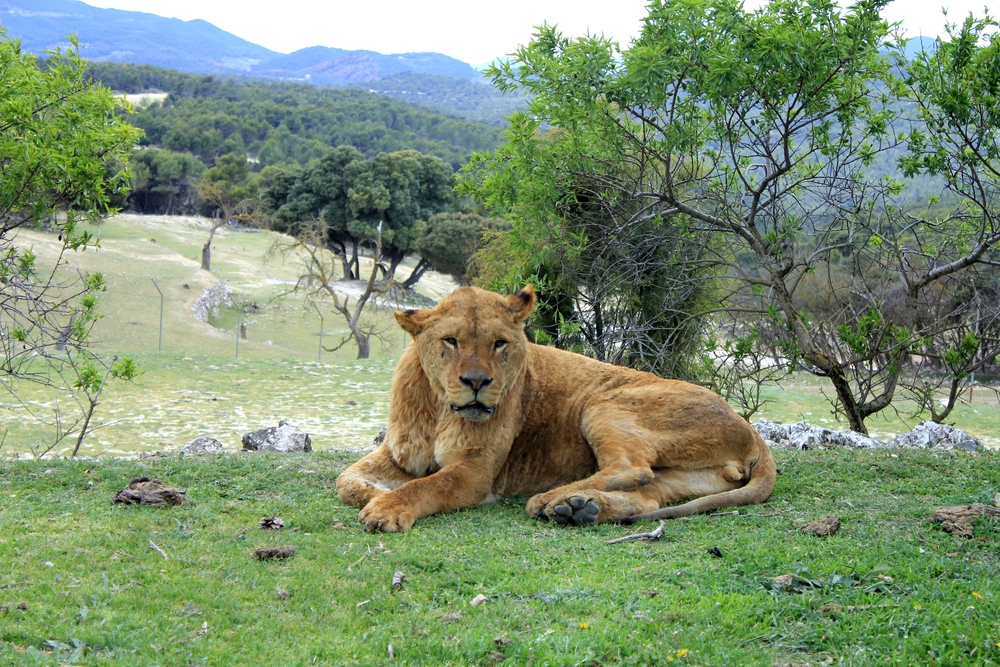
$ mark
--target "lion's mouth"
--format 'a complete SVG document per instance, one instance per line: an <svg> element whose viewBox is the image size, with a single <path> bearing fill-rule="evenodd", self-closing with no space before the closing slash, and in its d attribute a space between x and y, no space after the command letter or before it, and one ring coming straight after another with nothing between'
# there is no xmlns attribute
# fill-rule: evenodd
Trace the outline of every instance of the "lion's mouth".
<svg viewBox="0 0 1000 667"><path fill-rule="evenodd" d="M451 409L455 412L460 413L467 410L471 411L484 412L487 414L492 414L495 410L495 406L489 407L477 401L473 401L473 402L460 406L451 403Z"/></svg>

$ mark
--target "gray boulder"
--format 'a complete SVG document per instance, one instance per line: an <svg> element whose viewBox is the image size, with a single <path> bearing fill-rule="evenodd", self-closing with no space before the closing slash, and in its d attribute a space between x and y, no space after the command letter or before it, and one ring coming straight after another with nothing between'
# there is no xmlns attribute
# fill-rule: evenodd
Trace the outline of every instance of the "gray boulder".
<svg viewBox="0 0 1000 667"><path fill-rule="evenodd" d="M275 427L269 427L247 433L242 437L243 451L263 451L287 453L294 452L312 452L310 435L283 420Z"/></svg>
<svg viewBox="0 0 1000 667"><path fill-rule="evenodd" d="M942 449L946 450L957 449L968 451L977 451L983 448L982 442L978 439L953 426L946 424L938 424L931 421L924 421L917 425L913 430L906 434L898 436L894 439L894 444L899 447Z"/></svg>
<svg viewBox="0 0 1000 667"><path fill-rule="evenodd" d="M189 442L181 448L181 452L187 455L195 455L218 454L223 453L225 449L224 445L215 438L202 436Z"/></svg>

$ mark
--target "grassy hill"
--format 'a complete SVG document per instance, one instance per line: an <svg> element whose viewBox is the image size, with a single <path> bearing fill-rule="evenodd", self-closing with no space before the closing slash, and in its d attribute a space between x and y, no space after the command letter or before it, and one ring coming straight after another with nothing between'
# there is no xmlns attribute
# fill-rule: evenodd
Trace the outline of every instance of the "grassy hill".
<svg viewBox="0 0 1000 667"><path fill-rule="evenodd" d="M231 449L238 449L242 433L286 419L311 433L318 451L366 446L385 423L392 372L406 339L391 317L391 303L368 310L367 322L384 333L373 345L371 360L358 361L351 343L334 352L319 351L321 323L325 348L335 347L347 329L322 302L323 322L305 296L289 292L301 269L297 256L273 252L279 234L223 228L214 244L212 273L199 269L200 249L207 235L206 222L200 218L123 215L107 221L100 230L101 249L69 254L63 271L74 277L77 270L103 272L109 285L99 307L104 316L94 331L95 350L106 358L125 353L137 359L144 372L133 384L110 384L98 413L98 421L111 423L86 440L81 453L88 456L154 451L174 448L204 434L216 437ZM804 421L842 430L823 395L824 384L801 373L765 394L769 401L758 416L780 421ZM24 454L45 445L52 432L28 418L10 395L0 395L0 421L9 432L0 453ZM957 425L995 447L1000 446L1000 408L994 395L981 389L971 403L959 405L952 417ZM190 306L217 280L224 278L245 312L239 319L247 325L247 339L237 339L237 308L225 304L205 323L195 318ZM18 395L32 409L51 419L57 408L67 414L72 405L70 396L23 385ZM902 403L898 414L888 410L868 423L875 436L886 437L908 431L917 421L906 417L907 404ZM31 246L43 264L53 259L58 239L43 232L22 232L17 243ZM448 277L430 272L417 286L428 299L439 299L455 287ZM163 332L160 344L160 287L163 293ZM55 452L69 452L68 444Z"/></svg>

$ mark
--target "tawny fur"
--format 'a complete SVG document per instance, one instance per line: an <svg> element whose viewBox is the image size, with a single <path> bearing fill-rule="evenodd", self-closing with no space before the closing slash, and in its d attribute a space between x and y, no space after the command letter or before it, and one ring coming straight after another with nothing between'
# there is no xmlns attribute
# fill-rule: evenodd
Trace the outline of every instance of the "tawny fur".
<svg viewBox="0 0 1000 667"><path fill-rule="evenodd" d="M522 326L536 299L531 286L507 298L473 287L459 289L430 310L396 311L397 322L415 338L400 360L394 376L386 436L383 444L341 474L336 483L341 500L361 508L359 518L368 530L404 531L421 517L479 505L505 496L531 496L526 508L530 516L577 524L680 516L764 501L775 483L775 464L763 439L719 397L704 388L589 359L584 356L527 342ZM658 510L662 505L696 497L695 501Z"/></svg>

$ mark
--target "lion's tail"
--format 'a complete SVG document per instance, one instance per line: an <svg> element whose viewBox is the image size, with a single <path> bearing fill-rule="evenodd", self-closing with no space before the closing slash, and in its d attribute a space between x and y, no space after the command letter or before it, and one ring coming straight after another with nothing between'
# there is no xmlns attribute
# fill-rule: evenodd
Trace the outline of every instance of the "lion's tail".
<svg viewBox="0 0 1000 667"><path fill-rule="evenodd" d="M755 433L759 446L757 460L749 463L750 481L741 488L701 497L683 504L662 508L655 511L619 519L618 523L628 525L640 521L675 518L712 511L721 508L753 504L762 502L770 496L776 482L776 466L769 448L760 436Z"/></svg>

